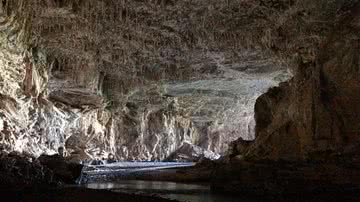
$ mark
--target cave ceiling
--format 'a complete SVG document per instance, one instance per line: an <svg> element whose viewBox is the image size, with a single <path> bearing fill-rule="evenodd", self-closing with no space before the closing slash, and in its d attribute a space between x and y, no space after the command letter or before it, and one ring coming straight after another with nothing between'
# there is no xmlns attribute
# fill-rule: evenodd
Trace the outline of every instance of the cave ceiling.
<svg viewBox="0 0 360 202"><path fill-rule="evenodd" d="M53 64L52 76L49 87L50 92L62 89L81 89L90 92L102 91L106 98L115 105L123 105L127 102L137 102L136 97L146 98L154 89L159 95L179 98L178 102L188 115L199 122L209 122L218 120L219 123L230 122L240 122L235 118L238 113L252 114L252 106L257 96L264 92L267 88L287 79L288 75L287 69L254 47L249 47L240 40L241 34L241 21L235 17L240 14L238 1L206 1L202 0L192 1L179 1L164 0L160 1L40 1L39 14L34 21L34 34L38 36L38 41L47 51ZM100 88L98 84L100 79L105 79Z"/></svg>
<svg viewBox="0 0 360 202"><path fill-rule="evenodd" d="M57 107L64 109L66 105L78 110L71 109L69 117L90 108L107 109L111 114L122 118L121 125L129 125L121 133L132 134L131 123L137 130L137 137L143 136L144 127L151 128L150 122L144 126L142 115L162 109L162 116L166 117L164 111L171 111L173 117L179 116L191 122L190 126L184 121L175 122L174 128L185 123L184 128L196 128L197 132L207 137L191 135L194 144L219 153L225 152L228 143L240 137L247 139L254 139L254 105L256 98L269 88L290 78L291 74L285 62L266 51L260 46L251 43L252 38L264 37L264 31L257 31L250 18L242 12L249 10L260 15L255 18L261 22L263 17L258 10L259 2L252 8L246 6L249 1L235 0L183 0L179 1L167 0L144 1L140 0L37 0L30 6L23 0L5 2L0 10L4 13L11 13L11 9L19 8L22 14L17 14L25 19L23 25L11 24L14 33L3 32L4 36L14 34L19 38L19 30L30 31L29 36L25 36L31 48L31 61L44 64L47 68L44 75L40 72L28 79L42 78L36 82L47 87L38 87L39 95L45 94ZM60 132L63 140L73 136L68 134L78 130L79 124L67 128L70 118L64 121L64 113L59 114L58 129L47 129L52 136L57 137ZM90 123L92 118L85 119L87 124L80 124L82 131L104 131L98 134L120 133L118 129L111 133L106 122L102 122L97 114L100 127ZM132 136L119 141L99 135L100 142L111 142L109 148L114 151L118 145L125 145L134 140L130 145L147 144L136 142ZM168 143L155 143L145 149L149 153L155 152L154 146ZM167 131L170 125L164 122L165 134L179 133L172 130ZM88 139L85 145L94 140L93 135L88 135ZM52 138L58 146L62 144L57 138ZM98 149L96 141L91 147ZM269 7L279 9L276 4ZM135 154L144 153L141 149ZM47 127L56 121L50 121ZM181 129L181 134L188 129ZM167 152L173 151L172 146Z"/></svg>

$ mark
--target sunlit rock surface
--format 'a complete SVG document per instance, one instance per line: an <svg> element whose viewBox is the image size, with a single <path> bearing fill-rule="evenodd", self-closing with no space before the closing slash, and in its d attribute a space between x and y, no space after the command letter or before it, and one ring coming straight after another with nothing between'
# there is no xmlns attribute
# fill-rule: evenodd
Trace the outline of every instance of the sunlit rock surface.
<svg viewBox="0 0 360 202"><path fill-rule="evenodd" d="M254 129L253 108L256 98L269 88L289 78L289 73L278 63L267 56L240 42L241 33L235 16L241 14L236 9L239 2L233 1L157 1L153 2L133 1L36 1L31 3L20 0L5 1L1 6L1 42L2 50L0 55L2 107L3 117L1 121L2 131L1 148L7 151L16 150L38 155L44 152L50 154L55 153L60 146L65 147L68 156L75 161L93 158L105 158L111 152L119 159L163 160L179 148L185 142L222 155L227 149L227 144L241 136L245 139L254 139Z"/></svg>
<svg viewBox="0 0 360 202"><path fill-rule="evenodd" d="M220 155L210 151L204 149L198 146L193 145L185 142L183 145L165 159L167 161L180 161L197 162L202 159L207 158L205 159L216 160L220 158Z"/></svg>

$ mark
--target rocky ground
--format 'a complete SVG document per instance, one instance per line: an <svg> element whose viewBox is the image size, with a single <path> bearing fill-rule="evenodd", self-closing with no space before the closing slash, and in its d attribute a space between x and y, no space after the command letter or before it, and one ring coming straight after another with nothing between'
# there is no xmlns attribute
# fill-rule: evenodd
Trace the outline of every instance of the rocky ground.
<svg viewBox="0 0 360 202"><path fill-rule="evenodd" d="M259 162L249 161L234 160L227 164L218 165L214 170L211 177L213 191L241 193L256 195L294 195L309 194L330 193L334 192L340 194L347 194L351 195L358 192L360 188L359 183L359 178L358 165L351 162L350 164L314 162L299 162L273 161L257 161Z"/></svg>
<svg viewBox="0 0 360 202"><path fill-rule="evenodd" d="M22 190L38 186L43 188L47 186L56 186L60 185L60 181L57 180L51 170L43 165L36 159L32 157L18 154L19 153L12 153L8 154L1 154L1 159L0 163L1 167L0 181L1 191L16 190Z"/></svg>
<svg viewBox="0 0 360 202"><path fill-rule="evenodd" d="M7 190L13 190L15 189L19 191L29 189L39 189L49 187L58 187L67 184L74 184L80 175L83 166L81 165L69 162L64 158L58 155L48 156L43 155L38 158L35 158L29 155L19 154L21 153L13 152L8 154L4 153L0 154L1 163L0 174L1 178L0 185L2 191Z"/></svg>

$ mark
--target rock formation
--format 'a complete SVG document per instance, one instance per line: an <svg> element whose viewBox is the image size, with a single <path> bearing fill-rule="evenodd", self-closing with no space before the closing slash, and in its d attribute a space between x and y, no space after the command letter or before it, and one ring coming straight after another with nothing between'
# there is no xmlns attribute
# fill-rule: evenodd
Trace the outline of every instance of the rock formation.
<svg viewBox="0 0 360 202"><path fill-rule="evenodd" d="M281 9L277 8L278 14L283 22L277 27L268 27L268 31L274 38L269 41L271 49L279 56L291 62L295 73L293 78L289 81L272 88L266 93L258 98L255 105L256 137L254 142L242 141L237 141L232 144L233 149L227 164L218 167L215 172L213 186L214 190L222 190L257 194L262 193L276 194L280 193L295 194L310 192L331 191L338 193L356 191L360 182L358 169L359 163L359 128L358 117L360 100L358 94L360 89L358 72L360 1L341 1L329 2L325 1L307 2L305 6L299 1L283 1L292 3ZM299 30L295 35L291 28ZM300 42L298 36L303 39L301 44L295 44ZM289 57L288 53L292 53L294 57ZM291 42L283 39L294 39ZM228 182L225 186L224 181Z"/></svg>
<svg viewBox="0 0 360 202"><path fill-rule="evenodd" d="M70 161L106 158L110 153L122 160L143 160L185 159L198 160L198 153L207 152L212 156L227 154L220 165L212 162L205 175L212 175L214 189L258 193L295 193L318 190L348 190L359 184L359 129L360 97L359 56L360 0L191 0L32 0L1 0L0 8L0 154L10 165L13 157L1 153L22 152L26 160L15 160L31 170L41 167L38 162L29 165L30 157L56 153L58 147L64 147ZM24 170L8 169L6 162L0 170L12 176L22 175ZM39 176L26 175L28 180L43 181L46 172L34 173ZM207 164L206 159L199 167Z"/></svg>
<svg viewBox="0 0 360 202"><path fill-rule="evenodd" d="M193 145L188 143L184 143L181 147L174 152L165 159L167 161L181 161L198 162L204 159L215 160L219 159L220 155L210 151L208 151L198 146Z"/></svg>
<svg viewBox="0 0 360 202"><path fill-rule="evenodd" d="M230 142L240 137L250 140L254 138L254 112L253 108L256 98L270 87L288 79L290 75L284 66L264 52L244 42L242 23L242 1L211 1L199 0L190 2L186 1L122 1L104 0L95 1L65 0L61 1L49 0L38 0L30 2L23 0L8 0L1 3L1 40L2 52L0 56L1 77L3 81L0 91L2 96L1 143L2 150L27 152L38 157L41 153L54 154L60 146L65 147L68 156L77 161L86 159L103 158L112 153L120 159L162 160L186 143L224 155Z"/></svg>
<svg viewBox="0 0 360 202"><path fill-rule="evenodd" d="M358 1L333 3L319 3L302 12L319 9L323 12L323 16L308 16L315 17L319 20L327 17L330 25L322 27L313 25L313 29L322 30L316 35L318 43L302 44L310 47L306 49L302 48L296 50L297 57L294 62L295 72L294 78L287 82L282 83L277 87L272 88L266 93L258 98L255 107L256 133L257 137L255 142L242 154L251 159L269 159L296 160L313 159L322 155L343 155L355 152L358 144L357 136L359 129L357 118L359 99L356 93L360 88L357 74L359 65L357 61L358 49L357 39L360 14ZM287 9L297 9L301 2ZM310 57L308 53L311 49L315 50ZM302 33L308 37L316 37L306 33ZM305 29L311 24L302 24ZM287 51L278 47L278 52ZM279 46L284 45L279 42ZM286 35L291 33L282 33Z"/></svg>

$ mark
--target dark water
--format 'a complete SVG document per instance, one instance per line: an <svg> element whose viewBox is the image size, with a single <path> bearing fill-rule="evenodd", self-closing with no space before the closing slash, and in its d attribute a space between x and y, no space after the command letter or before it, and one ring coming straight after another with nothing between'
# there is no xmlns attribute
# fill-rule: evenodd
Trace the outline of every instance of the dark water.
<svg viewBox="0 0 360 202"><path fill-rule="evenodd" d="M302 194L300 193L295 196L290 197L288 196L250 196L214 193L210 191L210 186L206 184L190 184L171 182L148 181L132 180L120 180L124 176L133 176L137 174L145 172L160 171L167 168L177 168L193 166L191 163L157 162L117 162L112 164L96 166L90 166L84 167L82 176L80 178L79 182L88 188L93 189L103 189L110 190L117 192L132 193L146 195L154 195L183 202L244 202L267 201L293 202L298 201L309 201L314 202L323 201L327 202L334 201L360 201L359 193L344 194L341 190L324 193L319 193L315 195L309 194Z"/></svg>
<svg viewBox="0 0 360 202"><path fill-rule="evenodd" d="M155 195L160 196L164 198L173 199L184 202L235 202L244 201L240 197L222 194L214 194L210 192L210 185L191 184L187 184L171 182L144 181L135 181L123 181L114 183L94 183L85 185L89 188L94 189L108 189L119 192L133 193L149 195ZM253 201L251 200L245 200L248 201Z"/></svg>
<svg viewBox="0 0 360 202"><path fill-rule="evenodd" d="M337 202L360 201L359 194L351 195L336 193L337 192L322 194L310 195L284 196L276 196L271 197L257 196L246 196L226 194L211 193L209 185L193 184L189 184L170 182L144 181L134 180L136 181L126 181L107 183L95 183L87 184L86 187L92 189L105 189L119 192L139 194L152 196L156 195L164 198L171 199L183 202L257 202L262 201L266 202L270 201L283 202Z"/></svg>
<svg viewBox="0 0 360 202"><path fill-rule="evenodd" d="M116 162L116 163L94 166L88 166L83 169L83 174L80 178L79 182L82 182L87 188L96 189L102 189L111 190L117 192L133 193L147 195L156 195L164 198L173 199L184 202L233 202L244 201L236 197L228 195L216 194L211 193L209 185L203 184L189 184L170 182L149 181L131 180L119 180L125 176L132 176L139 173L148 172L170 168L177 168L193 166L193 163L162 162ZM110 182L107 182L107 180L110 176Z"/></svg>

